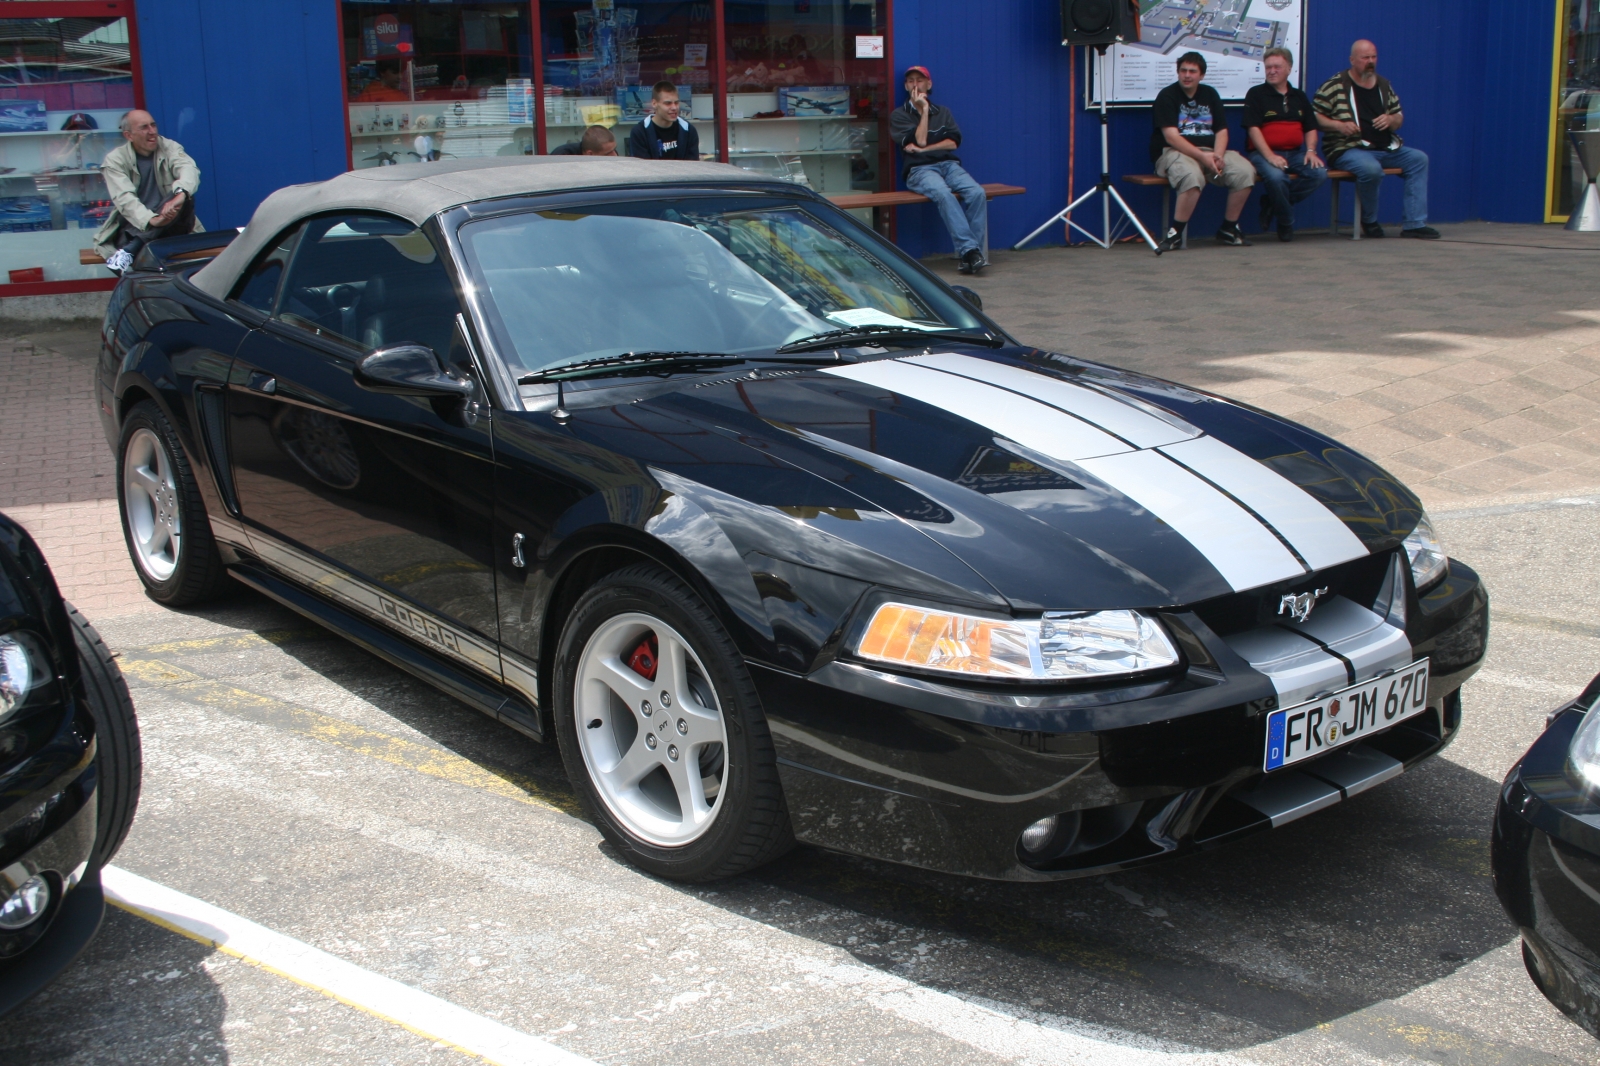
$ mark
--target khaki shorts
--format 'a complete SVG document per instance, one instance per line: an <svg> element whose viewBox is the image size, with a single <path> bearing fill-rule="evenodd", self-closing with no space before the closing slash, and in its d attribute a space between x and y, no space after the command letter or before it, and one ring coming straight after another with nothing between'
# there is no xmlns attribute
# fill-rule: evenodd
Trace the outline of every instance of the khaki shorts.
<svg viewBox="0 0 1600 1066"><path fill-rule="evenodd" d="M1173 189L1179 193L1203 188L1207 183L1226 187L1231 190L1252 188L1256 178L1256 171L1250 162L1237 152L1229 150L1224 153L1224 168L1223 173L1209 176L1193 158L1171 148L1163 149L1155 167L1155 173L1166 178Z"/></svg>

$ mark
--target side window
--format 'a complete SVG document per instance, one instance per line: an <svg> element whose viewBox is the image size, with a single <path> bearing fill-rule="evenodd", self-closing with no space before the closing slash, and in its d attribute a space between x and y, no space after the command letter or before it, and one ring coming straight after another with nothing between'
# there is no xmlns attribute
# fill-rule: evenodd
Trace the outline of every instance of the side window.
<svg viewBox="0 0 1600 1066"><path fill-rule="evenodd" d="M451 352L459 304L445 267L426 234L408 222L382 215L352 214L310 220L294 252L276 315L284 324L316 334L341 338L364 350L405 342L423 343L445 357Z"/></svg>
<svg viewBox="0 0 1600 1066"><path fill-rule="evenodd" d="M233 297L238 302L267 314L272 313L279 284L296 239L302 227L296 227L288 232L273 246L261 254L237 283Z"/></svg>

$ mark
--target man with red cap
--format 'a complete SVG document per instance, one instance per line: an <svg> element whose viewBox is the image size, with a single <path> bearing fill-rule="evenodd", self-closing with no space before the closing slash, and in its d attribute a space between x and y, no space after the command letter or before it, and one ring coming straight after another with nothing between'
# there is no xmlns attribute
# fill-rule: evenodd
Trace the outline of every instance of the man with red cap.
<svg viewBox="0 0 1600 1066"><path fill-rule="evenodd" d="M961 142L961 131L949 109L928 100L933 78L925 66L908 67L903 81L909 100L890 115L890 136L903 150L902 180L909 189L928 197L935 204L955 246L962 274L975 274L988 265L983 255L987 225L987 200L983 188L963 169L955 152Z"/></svg>

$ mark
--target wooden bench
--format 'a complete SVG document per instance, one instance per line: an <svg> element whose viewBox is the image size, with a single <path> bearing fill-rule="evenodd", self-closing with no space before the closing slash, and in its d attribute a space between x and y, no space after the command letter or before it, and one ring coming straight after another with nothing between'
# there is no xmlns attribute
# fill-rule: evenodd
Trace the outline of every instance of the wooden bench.
<svg viewBox="0 0 1600 1066"><path fill-rule="evenodd" d="M888 192L851 193L829 195L828 199L841 209L872 209L874 230L888 237L888 211L902 205L932 202L926 196L909 190L897 190ZM1006 196L1022 195L1027 191L1025 187L996 183L986 183L982 185L988 200ZM986 231L983 253L987 260L989 250Z"/></svg>
<svg viewBox="0 0 1600 1066"><path fill-rule="evenodd" d="M92 249L80 249L79 254L79 259L80 265L103 265L105 261L103 257Z"/></svg>
<svg viewBox="0 0 1600 1066"><path fill-rule="evenodd" d="M1163 187L1163 201L1161 233L1165 234L1170 225L1171 211L1171 186L1165 177L1154 174L1124 174L1121 180L1128 185L1149 187L1156 186ZM1330 168L1327 172L1331 191L1330 234L1337 235L1339 231L1338 211L1340 182L1354 181L1354 174L1347 170ZM1360 226L1353 224L1352 239L1361 239ZM1402 173L1399 168L1385 168L1384 175L1398 175ZM1183 247L1187 247L1187 230L1184 235ZM1255 180L1258 185L1262 181L1258 174ZM1356 221L1359 222L1359 207L1358 203Z"/></svg>

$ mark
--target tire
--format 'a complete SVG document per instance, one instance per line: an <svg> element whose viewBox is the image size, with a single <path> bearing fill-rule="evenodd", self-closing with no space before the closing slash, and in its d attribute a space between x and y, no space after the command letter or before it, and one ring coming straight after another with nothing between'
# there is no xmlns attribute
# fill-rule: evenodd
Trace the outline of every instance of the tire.
<svg viewBox="0 0 1600 1066"><path fill-rule="evenodd" d="M771 736L755 687L734 644L711 611L689 587L657 566L635 565L605 576L581 597L563 627L554 670L554 726L565 766L579 798L606 839L633 865L674 881L699 882L734 876L778 857L794 845Z"/></svg>
<svg viewBox="0 0 1600 1066"><path fill-rule="evenodd" d="M67 612L74 634L85 692L96 727L98 780L97 831L89 869L99 870L116 854L131 827L141 792L142 754L138 725L128 688L112 655L95 629L74 606L67 604Z"/></svg>
<svg viewBox="0 0 1600 1066"><path fill-rule="evenodd" d="M151 598L166 606L180 607L213 599L229 590L230 583L210 529L205 507L190 465L175 431L159 407L147 400L135 406L124 421L118 448L117 481L119 508L126 545L135 570Z"/></svg>

